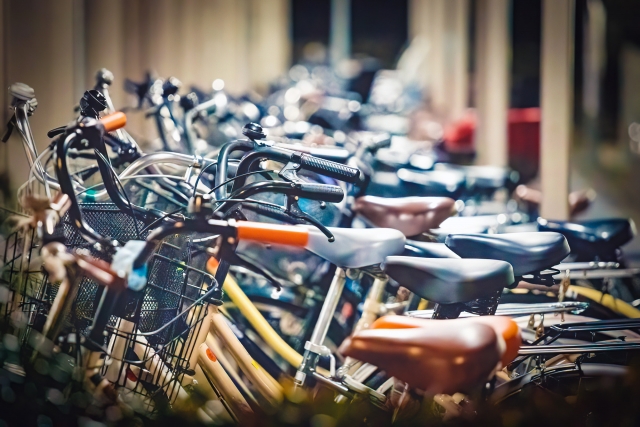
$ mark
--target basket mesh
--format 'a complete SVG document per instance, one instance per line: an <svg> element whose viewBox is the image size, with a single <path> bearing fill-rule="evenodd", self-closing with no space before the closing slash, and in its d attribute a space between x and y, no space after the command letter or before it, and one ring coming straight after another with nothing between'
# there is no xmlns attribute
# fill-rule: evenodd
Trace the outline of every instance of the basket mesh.
<svg viewBox="0 0 640 427"><path fill-rule="evenodd" d="M189 371L193 352L196 346L196 339L207 311L206 304L198 299L216 283L213 276L192 266L203 260L193 258L192 236L185 235L168 237L149 261L148 285L140 292L127 291L121 296L116 313L111 317L103 345L113 351L114 367L104 367L108 379L129 393L138 396L144 404L146 411L153 411L160 402L170 403L177 397L183 375ZM4 241L3 265L0 277L0 283L20 295L19 299L11 298L2 308L1 314L10 315L18 308L25 313L29 325L36 330L41 330L57 291L57 285L49 283L41 269L30 269L32 254L36 256L39 243L33 230L27 233L17 232L10 235ZM145 239L155 218L133 217L109 203L80 204L85 221L98 233L116 240L123 244L132 239ZM83 277L80 282L74 305L66 320L66 331L76 331L82 335L88 334L102 293L101 287L94 281ZM68 247L86 247L97 259L104 256L93 249L76 230L67 215L58 226L56 233L63 236ZM114 342L119 342L120 347L114 347Z"/></svg>

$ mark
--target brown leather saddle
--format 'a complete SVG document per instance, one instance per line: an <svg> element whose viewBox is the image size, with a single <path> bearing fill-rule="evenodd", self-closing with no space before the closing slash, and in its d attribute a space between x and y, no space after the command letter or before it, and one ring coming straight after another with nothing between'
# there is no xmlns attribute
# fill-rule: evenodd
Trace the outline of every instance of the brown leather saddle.
<svg viewBox="0 0 640 427"><path fill-rule="evenodd" d="M486 382L497 367L510 361L515 357L521 340L518 327L509 319L493 316L446 320L431 320L392 316L375 321L372 329L360 331L344 341L340 348L341 353L359 360L373 364L393 376L431 395L442 393L451 394L458 392L469 392Z"/></svg>
<svg viewBox="0 0 640 427"><path fill-rule="evenodd" d="M397 229L408 237L415 236L436 228L446 219L455 213L454 200L446 197L415 197L387 198L372 196L362 196L355 201L354 210L376 227Z"/></svg>

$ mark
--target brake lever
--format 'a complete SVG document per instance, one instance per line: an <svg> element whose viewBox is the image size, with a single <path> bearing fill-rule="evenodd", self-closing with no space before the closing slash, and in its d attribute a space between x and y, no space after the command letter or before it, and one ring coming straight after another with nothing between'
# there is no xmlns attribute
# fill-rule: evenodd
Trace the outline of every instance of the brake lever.
<svg viewBox="0 0 640 427"><path fill-rule="evenodd" d="M61 127L54 128L47 132L47 137L51 139L59 135L63 134L66 130L66 126L59 126Z"/></svg>
<svg viewBox="0 0 640 427"><path fill-rule="evenodd" d="M302 219L310 223L317 228L327 237L329 242L334 242L335 238L331 231L316 219L303 211L301 209L298 205L296 196L291 196L287 195L285 212L291 216L295 218Z"/></svg>
<svg viewBox="0 0 640 427"><path fill-rule="evenodd" d="M336 237L321 223L316 219L301 210L297 202L298 200L297 196L291 196L287 195L285 212L295 218L302 219L310 223L320 230L327 237L330 242L334 242ZM280 171L278 174L283 180L297 184L305 182L297 175L297 171L300 170L301 165L299 163L291 161L286 164ZM326 204L321 201L321 207L325 208Z"/></svg>
<svg viewBox="0 0 640 427"><path fill-rule="evenodd" d="M282 168L278 174L284 181L290 182L296 184L307 183L297 175L297 171L301 169L301 165L295 162L289 162ZM325 200L320 202L321 209L326 209L326 204Z"/></svg>
<svg viewBox="0 0 640 427"><path fill-rule="evenodd" d="M297 174L301 167L300 163L290 161L278 172L278 176L284 180L289 182L298 183L304 182Z"/></svg>

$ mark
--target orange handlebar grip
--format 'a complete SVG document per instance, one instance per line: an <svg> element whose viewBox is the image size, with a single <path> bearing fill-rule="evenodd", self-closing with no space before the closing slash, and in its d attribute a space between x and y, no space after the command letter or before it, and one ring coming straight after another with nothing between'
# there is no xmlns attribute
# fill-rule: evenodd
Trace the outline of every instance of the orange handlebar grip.
<svg viewBox="0 0 640 427"><path fill-rule="evenodd" d="M308 242L309 233L305 228L292 226L273 224L245 221L236 221L237 237L241 240L249 240L263 243L280 244L291 246L304 247Z"/></svg>
<svg viewBox="0 0 640 427"><path fill-rule="evenodd" d="M127 122L127 118L125 114L121 112L116 112L109 115L102 117L100 120L104 127L106 132L111 132L119 129L124 127Z"/></svg>

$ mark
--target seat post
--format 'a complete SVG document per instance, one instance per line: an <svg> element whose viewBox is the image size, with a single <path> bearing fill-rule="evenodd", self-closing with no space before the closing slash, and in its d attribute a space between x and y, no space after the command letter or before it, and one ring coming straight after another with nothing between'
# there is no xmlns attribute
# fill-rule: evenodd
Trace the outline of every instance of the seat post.
<svg viewBox="0 0 640 427"><path fill-rule="evenodd" d="M502 294L502 290L498 290L496 294L488 298L478 299L465 303L443 304L436 304L433 312L432 319L454 319L459 317L462 312L466 312L478 315L494 315L496 311Z"/></svg>
<svg viewBox="0 0 640 427"><path fill-rule="evenodd" d="M380 276L376 276L364 302L361 316L354 328L353 334L364 329L368 329L370 326L377 318L380 313L380 305L383 298L386 285L388 281L388 277L385 274Z"/></svg>
<svg viewBox="0 0 640 427"><path fill-rule="evenodd" d="M323 343L328 332L330 324L341 296L346 280L346 274L343 268L338 267L328 291L310 340L306 342L302 363L299 367L294 380L296 385L303 386L306 376L315 370L320 356L330 354Z"/></svg>
<svg viewBox="0 0 640 427"><path fill-rule="evenodd" d="M432 317L434 319L454 319L458 318L460 314L464 311L464 304L455 303L457 304L437 304L435 305Z"/></svg>

